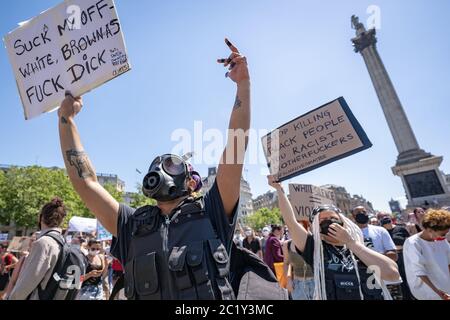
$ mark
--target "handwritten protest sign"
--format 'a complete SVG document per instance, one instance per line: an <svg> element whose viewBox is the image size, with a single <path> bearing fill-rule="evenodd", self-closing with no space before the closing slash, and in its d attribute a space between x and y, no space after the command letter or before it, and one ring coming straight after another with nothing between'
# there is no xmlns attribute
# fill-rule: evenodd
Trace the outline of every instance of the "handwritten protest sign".
<svg viewBox="0 0 450 320"><path fill-rule="evenodd" d="M294 177L369 148L372 144L348 106L345 99L341 97L302 116L282 126L261 139L271 175L277 176L278 181L284 181Z"/></svg>
<svg viewBox="0 0 450 320"><path fill-rule="evenodd" d="M10 243L7 250L10 252L14 252L17 253L30 250L32 241L30 237L14 237L12 241Z"/></svg>
<svg viewBox="0 0 450 320"><path fill-rule="evenodd" d="M97 223L97 240L100 241L105 241L112 240L112 234L107 231L101 224L98 220Z"/></svg>
<svg viewBox="0 0 450 320"><path fill-rule="evenodd" d="M75 96L79 96L130 70L130 66L121 27L113 0L67 0L59 5L22 24L19 28L5 36L4 40L13 70L24 109L25 117L28 120L55 109L65 97L65 91L69 90Z"/></svg>
<svg viewBox="0 0 450 320"><path fill-rule="evenodd" d="M322 205L336 205L336 197L334 192L330 190L323 188L311 185L293 184L289 184L289 195L290 201L296 215L298 221L307 221L315 207Z"/></svg>

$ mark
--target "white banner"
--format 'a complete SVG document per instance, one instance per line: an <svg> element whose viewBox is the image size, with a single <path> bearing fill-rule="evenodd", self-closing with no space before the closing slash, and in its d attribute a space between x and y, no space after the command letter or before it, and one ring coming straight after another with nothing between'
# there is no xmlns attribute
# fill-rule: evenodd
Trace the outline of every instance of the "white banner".
<svg viewBox="0 0 450 320"><path fill-rule="evenodd" d="M89 233L96 232L97 230L97 220L95 219L86 218L78 217L73 217L69 222L68 232L80 232Z"/></svg>

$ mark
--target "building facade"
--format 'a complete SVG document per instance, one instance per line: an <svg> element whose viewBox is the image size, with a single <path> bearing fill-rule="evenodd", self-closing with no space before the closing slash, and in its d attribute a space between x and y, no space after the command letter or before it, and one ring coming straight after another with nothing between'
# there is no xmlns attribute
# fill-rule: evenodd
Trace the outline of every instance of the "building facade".
<svg viewBox="0 0 450 320"><path fill-rule="evenodd" d="M241 177L240 194L239 214L243 216L248 216L254 213L252 197L251 188L249 184L245 179ZM210 190L214 183L216 179L217 175L217 169L214 167L208 169L208 176L202 180L203 184L202 193L204 194Z"/></svg>
<svg viewBox="0 0 450 320"><path fill-rule="evenodd" d="M358 206L362 206L366 208L369 212L374 212L374 209L372 203L364 198L362 195L352 195L347 191L345 187L330 184L330 185L321 186L334 192L336 197L336 205L341 211L347 215L351 214L352 209Z"/></svg>
<svg viewBox="0 0 450 320"><path fill-rule="evenodd" d="M259 196L253 200L253 208L255 212L263 208L267 208L271 210L279 207L278 197L276 192L274 191L271 191Z"/></svg>
<svg viewBox="0 0 450 320"><path fill-rule="evenodd" d="M119 193L120 192L125 192L125 182L120 179L117 175L111 174L103 174L101 173L96 175L99 183L103 186L108 185L113 185Z"/></svg>

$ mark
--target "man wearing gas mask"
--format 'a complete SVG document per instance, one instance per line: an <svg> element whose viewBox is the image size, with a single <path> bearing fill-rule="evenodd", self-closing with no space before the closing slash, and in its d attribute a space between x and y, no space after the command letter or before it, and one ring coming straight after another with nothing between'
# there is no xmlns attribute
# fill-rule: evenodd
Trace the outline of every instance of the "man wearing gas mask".
<svg viewBox="0 0 450 320"><path fill-rule="evenodd" d="M143 182L143 191L146 196L157 201L157 206L148 206L135 210L118 202L99 184L91 162L83 148L74 118L82 110L82 99L73 97L69 94L63 102L59 111L59 127L62 152L69 177L74 187L86 205L95 215L106 229L114 235L111 253L119 259L124 266L125 272L125 292L128 299L143 300L194 300L198 299L213 300L233 300L235 296L229 282L229 256L236 220L240 189L240 182L248 139L248 131L250 124L250 78L246 58L240 54L237 48L226 39L226 43L232 52L228 59L221 59L217 61L230 69L225 76L237 84L237 94L230 121L228 142L218 168L216 181L210 191L203 197L196 197L194 193L201 188L201 177L184 158L169 154L156 157L150 166L149 171ZM240 132L243 136L239 136L236 132Z"/></svg>
<svg viewBox="0 0 450 320"><path fill-rule="evenodd" d="M269 176L269 184L277 190L281 214L289 230L297 251L313 269L315 290L314 295L314 300L387 300L392 298L384 283L385 280L392 281L398 279L399 275L396 263L382 254L368 248L364 245L362 232L357 225L343 215L338 208L332 205L326 205L315 208L310 217L310 222L312 226L312 235L297 221L294 211L282 186L274 177Z"/></svg>

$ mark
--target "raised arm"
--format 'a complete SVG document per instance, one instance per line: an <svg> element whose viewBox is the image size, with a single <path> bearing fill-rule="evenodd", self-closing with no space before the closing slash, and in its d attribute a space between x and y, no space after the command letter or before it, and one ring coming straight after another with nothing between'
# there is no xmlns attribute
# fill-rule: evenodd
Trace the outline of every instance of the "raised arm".
<svg viewBox="0 0 450 320"><path fill-rule="evenodd" d="M341 226L337 224L332 224L329 229L329 235L334 238L339 242L344 244L367 266L377 267L380 272L380 276L382 280L391 281L396 281L400 279L400 275L398 271L398 267L396 263L390 258L371 249L366 247L363 243L360 243L351 237L347 230Z"/></svg>
<svg viewBox="0 0 450 320"><path fill-rule="evenodd" d="M306 242L308 236L308 232L302 225L297 222L292 206L281 184L276 181L275 177L269 175L269 185L276 189L278 196L280 210L284 221L288 227L292 240L299 251L303 252L305 248Z"/></svg>
<svg viewBox="0 0 450 320"><path fill-rule="evenodd" d="M99 183L93 166L88 156L83 147L74 118L81 110L83 106L81 98L77 98L67 95L61 106L58 113L59 119L59 128L61 148L67 172L74 188L90 211L92 211L97 218L106 229L115 236L117 235L117 224L119 204Z"/></svg>
<svg viewBox="0 0 450 320"><path fill-rule="evenodd" d="M230 72L227 73L227 77L237 84L237 93L230 120L228 134L228 140L218 168L217 181L225 211L228 216L232 215L238 201L240 193L240 186L245 154L248 142L248 133L250 126L251 111L250 108L250 78L246 58L239 53L239 50L226 39L226 43L232 52L228 59L221 59L217 62L223 63L225 67L230 67Z"/></svg>

